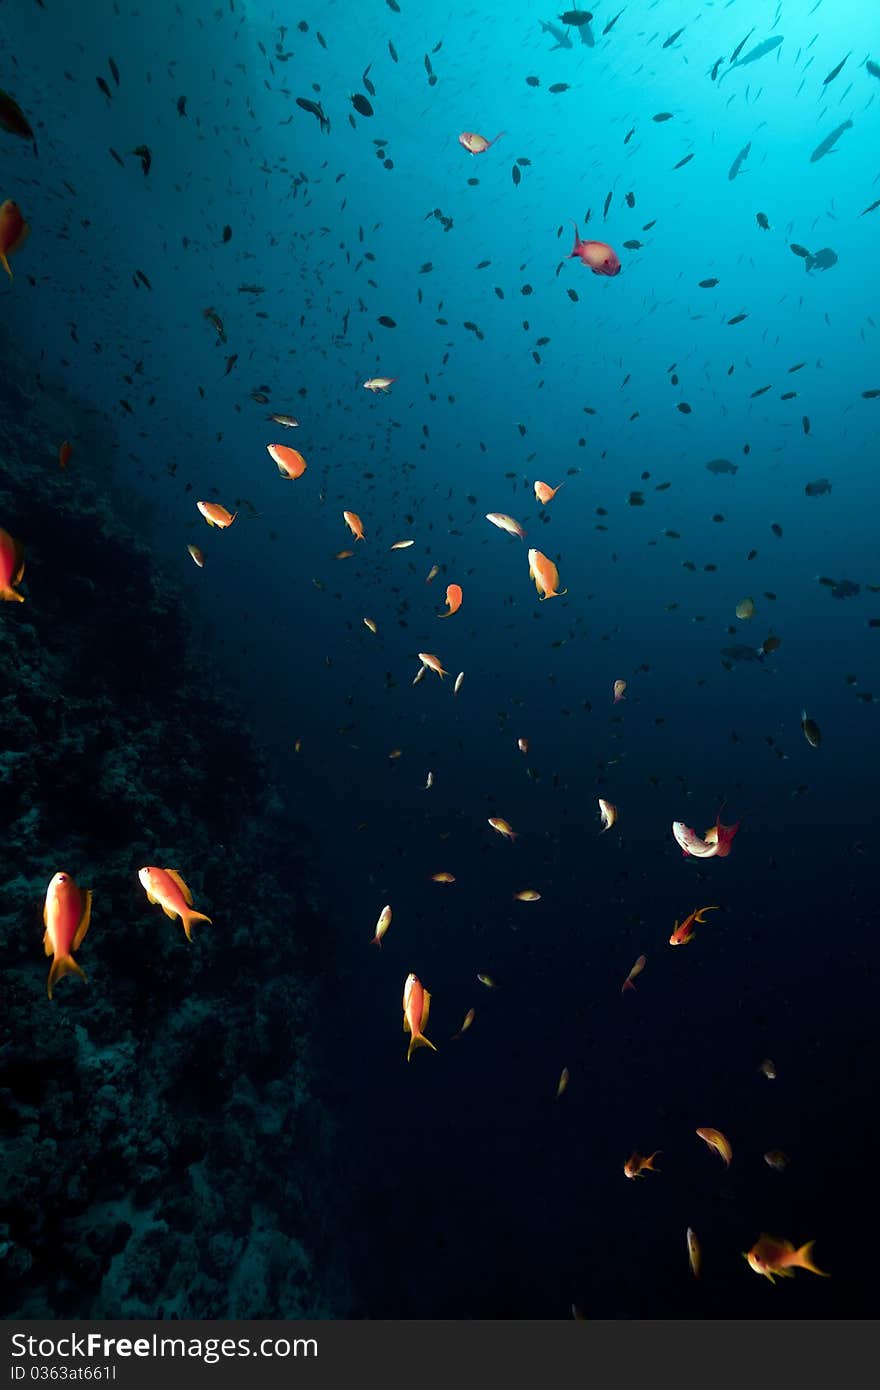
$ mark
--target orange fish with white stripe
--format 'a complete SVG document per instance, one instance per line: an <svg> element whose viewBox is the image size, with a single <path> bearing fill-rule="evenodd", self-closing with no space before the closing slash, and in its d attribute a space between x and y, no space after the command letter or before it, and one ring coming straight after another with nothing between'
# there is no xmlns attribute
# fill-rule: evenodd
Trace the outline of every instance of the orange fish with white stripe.
<svg viewBox="0 0 880 1390"><path fill-rule="evenodd" d="M69 874L60 871L54 875L47 888L43 913L45 932L43 940L45 955L54 955L47 982L48 998L52 999L54 985L68 973L75 973L85 980L85 974L71 955L81 944L89 927L93 892L80 889Z"/></svg>
<svg viewBox="0 0 880 1390"><path fill-rule="evenodd" d="M567 593L567 589L559 589L559 576L557 566L545 555L537 549L529 549L528 554L530 576L535 583L541 601Z"/></svg>
<svg viewBox="0 0 880 1390"><path fill-rule="evenodd" d="M410 1060L414 1049L419 1046L425 1046L436 1052L436 1047L424 1035L423 1031L428 1021L431 996L424 988L415 974L410 973L406 980L403 994L404 1032L411 1034L406 1061Z"/></svg>
<svg viewBox="0 0 880 1390"><path fill-rule="evenodd" d="M192 942L191 927L194 922L211 923L211 919L204 914L193 910L193 900L191 892L177 869L153 867L142 867L138 872L138 876L150 902L161 906L165 915L172 919L179 916L188 940Z"/></svg>

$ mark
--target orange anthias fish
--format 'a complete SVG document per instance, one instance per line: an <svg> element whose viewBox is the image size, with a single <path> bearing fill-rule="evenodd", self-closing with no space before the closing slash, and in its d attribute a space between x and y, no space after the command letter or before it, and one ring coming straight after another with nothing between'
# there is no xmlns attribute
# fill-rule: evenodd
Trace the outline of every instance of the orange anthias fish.
<svg viewBox="0 0 880 1390"><path fill-rule="evenodd" d="M448 672L443 668L439 657L433 654L425 652L419 652L418 655L423 667L426 667L435 672L442 680Z"/></svg>
<svg viewBox="0 0 880 1390"><path fill-rule="evenodd" d="M529 567L529 573L535 584L538 591L541 601L567 593L567 589L559 589L559 576L557 566L545 555L537 549L530 549L528 553Z"/></svg>
<svg viewBox="0 0 880 1390"><path fill-rule="evenodd" d="M674 929L669 939L669 945L676 946L689 943L695 938L694 923L702 924L705 920L702 914L710 910L719 910L717 905L696 909L685 919L680 923L676 920Z"/></svg>
<svg viewBox="0 0 880 1390"><path fill-rule="evenodd" d="M458 136L458 141L460 145L473 155L480 154L484 152L500 139L505 132L500 132L492 141L477 133L465 131Z"/></svg>
<svg viewBox="0 0 880 1390"><path fill-rule="evenodd" d="M72 447L69 441L65 441L59 446L58 457L59 466L62 471L66 469L72 454Z"/></svg>
<svg viewBox="0 0 880 1390"><path fill-rule="evenodd" d="M519 523L513 518L506 514L498 513L487 513L486 517L492 524L499 528L504 530L513 536L523 538L526 533Z"/></svg>
<svg viewBox="0 0 880 1390"><path fill-rule="evenodd" d="M30 235L30 226L25 220L18 205L12 200L6 200L0 207L0 263L12 281L13 274L8 262L8 257L18 251Z"/></svg>
<svg viewBox="0 0 880 1390"><path fill-rule="evenodd" d="M447 618L453 615L460 609L463 598L463 591L459 585L454 583L447 586L446 593L446 602L448 609L448 613L436 615L441 618Z"/></svg>
<svg viewBox="0 0 880 1390"><path fill-rule="evenodd" d="M212 919L205 915L192 909L192 895L178 870L155 867L142 867L137 874L151 904L158 903L169 918L180 917L188 940L192 941L191 928L192 924L198 921L210 923Z"/></svg>
<svg viewBox="0 0 880 1390"><path fill-rule="evenodd" d="M390 390L391 385L398 379L396 377L390 378L380 377L369 378L363 382L363 388L375 393L380 392L387 394Z"/></svg>
<svg viewBox="0 0 880 1390"><path fill-rule="evenodd" d="M694 830L681 822L674 822L672 827L674 836L685 856L701 858L716 857L725 857L729 855L732 842L740 826L740 821L728 826L720 822L720 810L716 823L705 832L705 837L701 840Z"/></svg>
<svg viewBox="0 0 880 1390"><path fill-rule="evenodd" d="M53 986L66 974L75 973L85 980L86 976L72 956L72 951L79 948L88 929L92 902L92 890L81 890L68 873L60 872L54 875L47 888L43 914L45 929L43 941L45 954L54 956L49 974L47 987L49 1000L53 999Z"/></svg>
<svg viewBox="0 0 880 1390"><path fill-rule="evenodd" d="M793 1268L802 1268L823 1277L830 1277L827 1273L819 1269L812 1261L812 1251L815 1241L809 1241L798 1249L789 1241L762 1234L750 1251L743 1254L752 1270L766 1277L773 1283L776 1277L793 1277Z"/></svg>
<svg viewBox="0 0 880 1390"><path fill-rule="evenodd" d="M356 513L346 510L343 513L344 519L349 528L357 540L364 540L363 524L360 517Z"/></svg>
<svg viewBox="0 0 880 1390"><path fill-rule="evenodd" d="M404 1032L411 1034L406 1061L410 1060L414 1049L419 1046L425 1046L436 1052L436 1047L422 1033L428 1021L431 996L424 988L415 974L410 973L406 980L403 994Z"/></svg>
<svg viewBox="0 0 880 1390"><path fill-rule="evenodd" d="M554 488L542 481L535 481L534 486L535 498L544 506L552 500L565 483L561 483Z"/></svg>
<svg viewBox="0 0 880 1390"><path fill-rule="evenodd" d="M515 832L510 825L505 819L498 817L489 817L487 823L502 836L512 841L518 838L519 832Z"/></svg>
<svg viewBox="0 0 880 1390"><path fill-rule="evenodd" d="M625 1176L630 1179L635 1179L647 1170L655 1172L660 1172L653 1165L653 1161L661 1151L656 1151L649 1156L645 1157L634 1151L630 1158L625 1163L623 1169Z"/></svg>
<svg viewBox="0 0 880 1390"><path fill-rule="evenodd" d="M266 449L276 465L282 478L295 480L303 475L307 467L306 461L300 452L288 446L277 444L268 444Z"/></svg>
<svg viewBox="0 0 880 1390"><path fill-rule="evenodd" d="M197 508L209 525L222 529L228 528L236 519L238 512L230 514L228 510L220 504L207 501L198 501Z"/></svg>
<svg viewBox="0 0 880 1390"><path fill-rule="evenodd" d="M24 596L16 590L23 576L25 564L22 544L0 527L0 600L24 602Z"/></svg>
<svg viewBox="0 0 880 1390"><path fill-rule="evenodd" d="M730 1166L732 1158L732 1149L729 1141L724 1134L716 1129L706 1127L695 1130L696 1134L712 1149L721 1157L726 1168Z"/></svg>

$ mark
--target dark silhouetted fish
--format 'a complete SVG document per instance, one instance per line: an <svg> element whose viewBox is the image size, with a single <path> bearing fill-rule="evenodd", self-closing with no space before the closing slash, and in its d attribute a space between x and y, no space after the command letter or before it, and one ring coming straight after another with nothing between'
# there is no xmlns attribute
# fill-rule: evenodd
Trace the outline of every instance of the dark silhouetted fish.
<svg viewBox="0 0 880 1390"><path fill-rule="evenodd" d="M831 152L836 152L833 147L841 135L848 129L852 128L853 124L852 120L848 119L835 128L816 148L810 156L810 162L815 162Z"/></svg>
<svg viewBox="0 0 880 1390"><path fill-rule="evenodd" d="M722 79L736 68L754 63L775 50L783 43L784 37L777 35L762 42L750 51L742 58L735 62L732 62L722 74L719 80L719 86Z"/></svg>
<svg viewBox="0 0 880 1390"><path fill-rule="evenodd" d="M752 142L748 142L740 151L730 167L728 174L729 181L734 180L740 171L742 165L749 154Z"/></svg>

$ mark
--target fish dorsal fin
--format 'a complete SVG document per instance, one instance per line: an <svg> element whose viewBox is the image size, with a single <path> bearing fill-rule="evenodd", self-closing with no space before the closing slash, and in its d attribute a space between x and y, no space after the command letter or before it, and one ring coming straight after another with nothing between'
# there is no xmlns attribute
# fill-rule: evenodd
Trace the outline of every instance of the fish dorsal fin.
<svg viewBox="0 0 880 1390"><path fill-rule="evenodd" d="M165 871L182 893L185 901L188 906L193 906L193 901L192 895L187 885L178 870L168 868Z"/></svg>
<svg viewBox="0 0 880 1390"><path fill-rule="evenodd" d="M431 996L428 991L424 991L423 1002L423 1007L419 1030L423 1031L428 1022Z"/></svg>
<svg viewBox="0 0 880 1390"><path fill-rule="evenodd" d="M90 922L90 917L93 897L92 890L83 890L83 911L73 940L71 949L75 950L79 948L87 932Z"/></svg>

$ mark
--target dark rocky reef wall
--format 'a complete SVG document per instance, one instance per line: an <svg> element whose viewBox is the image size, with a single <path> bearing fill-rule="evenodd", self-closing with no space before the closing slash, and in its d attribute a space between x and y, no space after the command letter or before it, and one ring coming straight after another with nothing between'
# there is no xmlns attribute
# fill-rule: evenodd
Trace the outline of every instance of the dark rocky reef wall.
<svg viewBox="0 0 880 1390"><path fill-rule="evenodd" d="M3 1004L0 1020L0 1118L4 1134L0 1179L0 1309L6 1317L345 1317L348 1294L343 1257L327 1215L336 1141L324 1102L313 1032L332 969L332 951L311 890L307 839L273 790L266 765L228 694L217 691L207 652L197 650L181 593L159 570L144 539L144 506L115 491L109 480L112 445L99 414L48 390L7 356L0 372L0 524L25 544L24 604L0 603L0 940ZM41 913L48 881L62 869L95 894L90 930L76 956L89 979L63 978L48 1001ZM145 864L178 867L213 925L196 924L193 942L146 897L136 873ZM67 473L57 465L57 447L64 437L77 441Z"/></svg>

